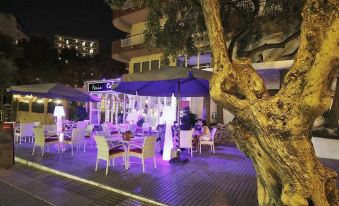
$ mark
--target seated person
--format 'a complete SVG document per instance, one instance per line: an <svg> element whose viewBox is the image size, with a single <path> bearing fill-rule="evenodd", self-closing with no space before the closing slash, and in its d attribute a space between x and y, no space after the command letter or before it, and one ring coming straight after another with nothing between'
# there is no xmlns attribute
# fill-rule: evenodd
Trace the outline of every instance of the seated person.
<svg viewBox="0 0 339 206"><path fill-rule="evenodd" d="M199 121L195 124L194 129L194 130L193 134L196 135L201 135L202 133L202 120L200 119L197 120Z"/></svg>
<svg viewBox="0 0 339 206"><path fill-rule="evenodd" d="M198 138L201 140L203 140L207 141L211 139L210 136L210 131L205 120L203 120L202 123L203 127L202 128L202 135Z"/></svg>
<svg viewBox="0 0 339 206"><path fill-rule="evenodd" d="M172 132L173 142L177 142L176 143L178 142L179 131L180 131L178 122L176 121L174 121L174 123L171 129L172 129Z"/></svg>

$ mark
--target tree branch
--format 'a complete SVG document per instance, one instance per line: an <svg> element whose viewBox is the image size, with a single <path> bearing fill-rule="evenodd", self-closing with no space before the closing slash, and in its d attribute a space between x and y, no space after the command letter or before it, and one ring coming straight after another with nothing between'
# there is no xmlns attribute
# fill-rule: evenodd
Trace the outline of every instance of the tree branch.
<svg viewBox="0 0 339 206"><path fill-rule="evenodd" d="M291 100L297 103L294 108L305 115L305 120L314 121L315 118L326 110L330 104L330 97L331 85L338 69L339 25L338 13L339 11L339 2L336 0L329 0L325 2L318 0L309 0L304 4L303 15L303 20L301 28L300 43L298 52L296 58L292 67L285 77L282 87L276 96L287 97L286 102Z"/></svg>
<svg viewBox="0 0 339 206"><path fill-rule="evenodd" d="M285 45L289 42L296 38L300 35L300 31L298 31L294 33L281 42L277 43L269 44L265 43L265 44L258 47L249 51L244 51L244 56L248 57L252 57L253 55L257 53L268 49L279 48L285 48Z"/></svg>
<svg viewBox="0 0 339 206"><path fill-rule="evenodd" d="M234 49L235 46L238 40L246 34L249 30L248 28L244 30L243 30L234 36L234 37L231 41L228 48L228 55L230 60L232 60Z"/></svg>

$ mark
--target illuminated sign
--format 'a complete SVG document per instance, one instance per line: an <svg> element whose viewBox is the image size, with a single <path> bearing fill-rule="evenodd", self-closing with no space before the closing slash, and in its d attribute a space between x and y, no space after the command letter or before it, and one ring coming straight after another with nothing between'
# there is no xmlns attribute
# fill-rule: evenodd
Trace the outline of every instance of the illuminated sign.
<svg viewBox="0 0 339 206"><path fill-rule="evenodd" d="M98 83L89 83L88 86L88 91L91 92L97 92L106 91L110 91L112 90L112 86L116 83L114 82L102 82Z"/></svg>

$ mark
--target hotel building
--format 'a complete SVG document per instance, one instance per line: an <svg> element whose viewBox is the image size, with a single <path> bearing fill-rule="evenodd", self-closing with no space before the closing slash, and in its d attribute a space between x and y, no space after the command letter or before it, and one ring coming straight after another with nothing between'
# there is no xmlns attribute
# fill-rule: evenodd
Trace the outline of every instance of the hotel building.
<svg viewBox="0 0 339 206"><path fill-rule="evenodd" d="M82 56L93 56L99 53L99 44L98 40L93 39L89 39L78 37L62 35L55 35L54 38L54 44L58 51L61 52L61 50L65 48L74 49L78 51Z"/></svg>

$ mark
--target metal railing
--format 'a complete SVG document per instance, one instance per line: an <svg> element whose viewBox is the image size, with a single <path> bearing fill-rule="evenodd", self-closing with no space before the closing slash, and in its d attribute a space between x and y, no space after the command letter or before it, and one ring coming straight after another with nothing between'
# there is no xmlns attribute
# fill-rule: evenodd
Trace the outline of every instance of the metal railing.
<svg viewBox="0 0 339 206"><path fill-rule="evenodd" d="M127 47L135 45L143 44L145 41L145 35L144 33L140 33L140 34L135 35L125 39L121 39L121 47Z"/></svg>

